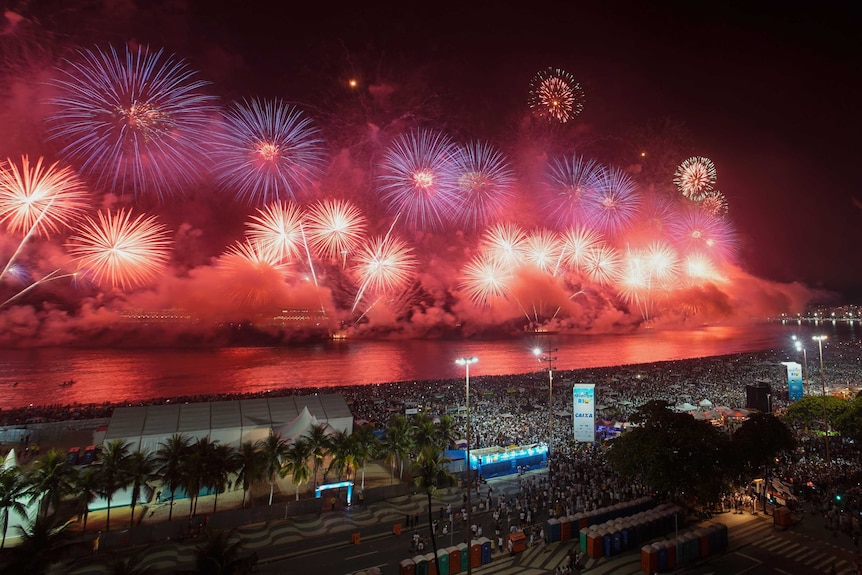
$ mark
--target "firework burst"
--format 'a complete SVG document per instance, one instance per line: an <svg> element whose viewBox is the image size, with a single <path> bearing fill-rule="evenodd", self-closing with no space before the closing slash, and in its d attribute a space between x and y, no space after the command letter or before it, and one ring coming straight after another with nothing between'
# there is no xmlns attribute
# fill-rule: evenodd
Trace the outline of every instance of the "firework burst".
<svg viewBox="0 0 862 575"><path fill-rule="evenodd" d="M319 131L310 119L298 109L281 101L252 100L234 104L224 115L225 131L217 140L215 152L217 180L222 187L233 191L237 197L251 205L286 199L296 200L302 191L313 185L323 172L325 153Z"/></svg>
<svg viewBox="0 0 862 575"><path fill-rule="evenodd" d="M344 264L348 255L354 252L364 236L367 226L366 219L358 208L349 202L334 200L324 200L318 202L309 208L307 216L307 229L310 242L316 251L325 258L332 259L341 259Z"/></svg>
<svg viewBox="0 0 862 575"><path fill-rule="evenodd" d="M475 142L458 148L454 162L457 181L459 207L456 212L456 221L470 229L475 229L492 221L501 215L506 208L510 206L514 196L514 174L504 156L488 143Z"/></svg>
<svg viewBox="0 0 862 575"><path fill-rule="evenodd" d="M78 268L93 276L96 283L103 284L107 283L116 288L126 289L145 284L156 278L169 261L171 242L167 229L152 216L139 215L133 218L131 210L121 210L115 213L98 211L98 222L86 216L79 228L66 244L70 254L77 259Z"/></svg>
<svg viewBox="0 0 862 575"><path fill-rule="evenodd" d="M639 208L641 204L641 197L637 192L634 180L620 169L610 168L601 171L598 177L598 184L595 188L595 194L588 196L588 220L594 226L609 236L614 237L622 233L631 227L638 215Z"/></svg>
<svg viewBox="0 0 862 575"><path fill-rule="evenodd" d="M386 152L380 167L382 173L377 177L381 199L393 213L400 214L407 225L417 229L428 230L440 229L448 222L452 220L458 209L458 191L457 180L454 176L454 160L455 146L445 135L428 130L417 130L408 135L401 135Z"/></svg>
<svg viewBox="0 0 862 575"><path fill-rule="evenodd" d="M601 246L603 242L601 234L589 227L577 226L566 231L562 237L562 245L560 255L562 264L576 270L582 269L587 262L587 256L591 255Z"/></svg>
<svg viewBox="0 0 862 575"><path fill-rule="evenodd" d="M590 205L598 195L602 187L602 175L603 169L600 164L579 156L574 156L569 159L556 159L552 162L546 179L548 198L544 205L545 210L548 214L551 223L558 229L563 229L577 224L584 220Z"/></svg>
<svg viewBox="0 0 862 575"><path fill-rule="evenodd" d="M681 212L679 218L671 228L671 235L679 250L685 255L698 252L707 254L716 261L731 261L735 258L736 248L735 235L729 223L726 219L714 215L699 206L693 206Z"/></svg>
<svg viewBox="0 0 862 575"><path fill-rule="evenodd" d="M274 294L279 293L279 289L272 289L284 285L289 267L278 254L278 250L251 239L247 239L228 248L219 259L217 264L219 273L228 283L229 294L233 301L258 307L274 303Z"/></svg>
<svg viewBox="0 0 862 575"><path fill-rule="evenodd" d="M706 157L695 156L687 159L681 163L675 172L674 177L674 182L680 192L686 197L694 201L700 201L704 199L705 195L711 191L716 182L716 170L712 161Z"/></svg>
<svg viewBox="0 0 862 575"><path fill-rule="evenodd" d="M206 82L195 79L196 73L183 61L143 46L134 51L127 46L121 55L112 46L109 51L81 49L76 60L66 60L53 83L61 93L50 102L57 110L49 118L49 136L62 144L61 154L78 164L82 175L94 178L98 186L121 193L131 190L134 194L151 193L161 198L181 189L199 176L205 153L204 136L209 131L215 111L214 98L201 92Z"/></svg>
<svg viewBox="0 0 862 575"><path fill-rule="evenodd" d="M26 233L32 229L35 234L47 237L51 233L57 233L63 227L82 216L89 206L87 191L70 167L57 168L58 163L45 167L41 156L34 165L30 165L29 156L22 156L20 168L10 159L0 165L0 223L5 223L9 233Z"/></svg>
<svg viewBox="0 0 862 575"><path fill-rule="evenodd" d="M524 243L525 251L525 262L530 265L534 266L544 272L553 274L555 273L559 262L562 249L560 239L558 234L546 229L539 229L528 235Z"/></svg>
<svg viewBox="0 0 862 575"><path fill-rule="evenodd" d="M536 73L530 84L529 106L536 117L550 121L565 123L581 113L583 109L584 99L583 91L580 85L571 74L561 69L549 68Z"/></svg>
<svg viewBox="0 0 862 575"><path fill-rule="evenodd" d="M274 258L290 261L301 256L303 252L304 241L302 229L303 212L299 206L291 202L277 202L257 210L258 215L252 216L247 224L247 236L256 250L270 250Z"/></svg>
<svg viewBox="0 0 862 575"><path fill-rule="evenodd" d="M473 258L465 267L462 273L461 288L473 303L480 306L488 306L492 300L505 298L509 292L514 277L510 268L497 259L485 254Z"/></svg>
<svg viewBox="0 0 862 575"><path fill-rule="evenodd" d="M361 246L356 255L356 263L354 268L360 279L360 286L354 305L354 310L366 292L389 292L405 287L412 277L416 268L416 261L412 253L412 249L404 241L387 234L386 236L374 238Z"/></svg>
<svg viewBox="0 0 862 575"><path fill-rule="evenodd" d="M714 216L721 217L725 217L728 212L728 204L724 195L719 190L713 190L705 195L700 202L701 207L707 212Z"/></svg>
<svg viewBox="0 0 862 575"><path fill-rule="evenodd" d="M583 269L589 280L593 283L606 286L613 285L618 281L620 277L623 260L622 256L618 250L612 246L605 244L601 244L589 250L584 255Z"/></svg>
<svg viewBox="0 0 862 575"><path fill-rule="evenodd" d="M500 223L486 230L479 247L496 260L507 266L519 266L524 263L526 256L526 244L527 234L523 229L513 223Z"/></svg>

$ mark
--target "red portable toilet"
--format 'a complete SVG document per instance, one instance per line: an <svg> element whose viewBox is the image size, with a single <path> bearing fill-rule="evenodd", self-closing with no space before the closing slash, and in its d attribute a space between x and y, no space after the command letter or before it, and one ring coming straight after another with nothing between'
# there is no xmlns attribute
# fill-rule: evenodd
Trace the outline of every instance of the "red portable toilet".
<svg viewBox="0 0 862 575"><path fill-rule="evenodd" d="M401 561L399 567L399 575L415 575L415 562L411 559L408 558Z"/></svg>
<svg viewBox="0 0 862 575"><path fill-rule="evenodd" d="M560 539L563 543L571 539L572 535L572 525L569 517L561 517L559 520L560 525L561 539Z"/></svg>
<svg viewBox="0 0 862 575"><path fill-rule="evenodd" d="M427 575L437 575L437 565L436 556L432 553L428 553L423 556L427 566Z"/></svg>
<svg viewBox="0 0 862 575"><path fill-rule="evenodd" d="M658 568L658 558L657 549L651 545L646 545L641 548L641 570L649 574L653 574L657 572Z"/></svg>
<svg viewBox="0 0 862 575"><path fill-rule="evenodd" d="M482 545L480 541L476 539L472 539L470 546L470 564L472 568L476 568L482 566Z"/></svg>
<svg viewBox="0 0 862 575"><path fill-rule="evenodd" d="M449 555L449 571L450 575L453 575L461 572L461 567L460 550L456 546L452 546L445 549Z"/></svg>

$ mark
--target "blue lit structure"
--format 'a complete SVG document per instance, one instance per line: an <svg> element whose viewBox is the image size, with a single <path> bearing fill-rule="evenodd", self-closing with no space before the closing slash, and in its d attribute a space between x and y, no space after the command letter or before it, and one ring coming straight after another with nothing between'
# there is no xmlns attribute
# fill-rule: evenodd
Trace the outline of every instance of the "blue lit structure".
<svg viewBox="0 0 862 575"><path fill-rule="evenodd" d="M470 455L470 469L486 478L508 475L517 473L519 467L533 469L547 465L548 445L538 445L521 446L506 448L497 447L471 450ZM445 452L445 456L453 462L449 469L453 472L464 471L465 450L451 450Z"/></svg>
<svg viewBox="0 0 862 575"><path fill-rule="evenodd" d="M350 506L352 501L353 481L341 481L343 482L332 483L320 485L315 488L315 497L320 498L323 491L331 489L336 489L344 487L347 487L347 497L346 501L348 506Z"/></svg>

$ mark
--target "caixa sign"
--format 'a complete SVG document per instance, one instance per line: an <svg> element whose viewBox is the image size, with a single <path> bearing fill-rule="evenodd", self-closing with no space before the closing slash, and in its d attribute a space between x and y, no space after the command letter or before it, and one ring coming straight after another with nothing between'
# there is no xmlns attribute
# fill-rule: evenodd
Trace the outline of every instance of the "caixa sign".
<svg viewBox="0 0 862 575"><path fill-rule="evenodd" d="M574 417L579 418L593 418L593 414L591 413L576 413L575 412Z"/></svg>

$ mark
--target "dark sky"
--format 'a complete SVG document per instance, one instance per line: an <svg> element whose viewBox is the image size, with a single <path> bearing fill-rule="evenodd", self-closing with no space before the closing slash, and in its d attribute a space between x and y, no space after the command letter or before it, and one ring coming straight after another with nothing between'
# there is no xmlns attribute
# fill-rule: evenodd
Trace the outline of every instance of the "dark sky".
<svg viewBox="0 0 862 575"><path fill-rule="evenodd" d="M862 249L856 248L862 202L858 138L862 124L859 103L862 16L857 2L711 2L520 2L509 8L501 2L380 2L346 3L261 1L252 3L170 0L106 3L68 2L12 2L25 15L39 19L48 27L75 27L75 35L114 41L136 40L164 46L188 59L229 98L253 95L285 97L313 106L317 93L337 84L345 62L359 62L370 54L391 74L407 65L434 72L425 81L460 107L456 117L472 116L476 125L491 131L514 109L524 109L530 77L548 66L566 69L582 83L587 98L584 112L578 119L592 134L618 134L651 120L669 118L686 126L692 146L683 153L710 157L718 170L718 188L726 195L740 237L741 265L757 277L780 282L800 281L810 286L841 292L852 302L862 302Z"/></svg>
<svg viewBox="0 0 862 575"><path fill-rule="evenodd" d="M281 77L277 72L314 61L314 49L341 44L345 53L373 48L391 59L415 60L417 66L436 63L449 68L453 85L444 88L459 92L480 111L487 109L487 101L517 105L524 97L526 83L535 71L548 66L564 67L585 86L587 104L581 119L595 130L619 131L654 118L671 118L686 125L696 146L689 152L713 159L718 171L718 187L729 200L730 214L740 233L743 265L756 275L781 282L796 281L844 293L857 302L862 295L862 250L857 247L862 201L858 139L862 117L858 105L862 59L860 8L854 2L561 2L521 3L510 9L497 2L431 3L320 4L321 9L267 8L221 10L207 3L194 15L200 32L241 53L254 78Z"/></svg>

